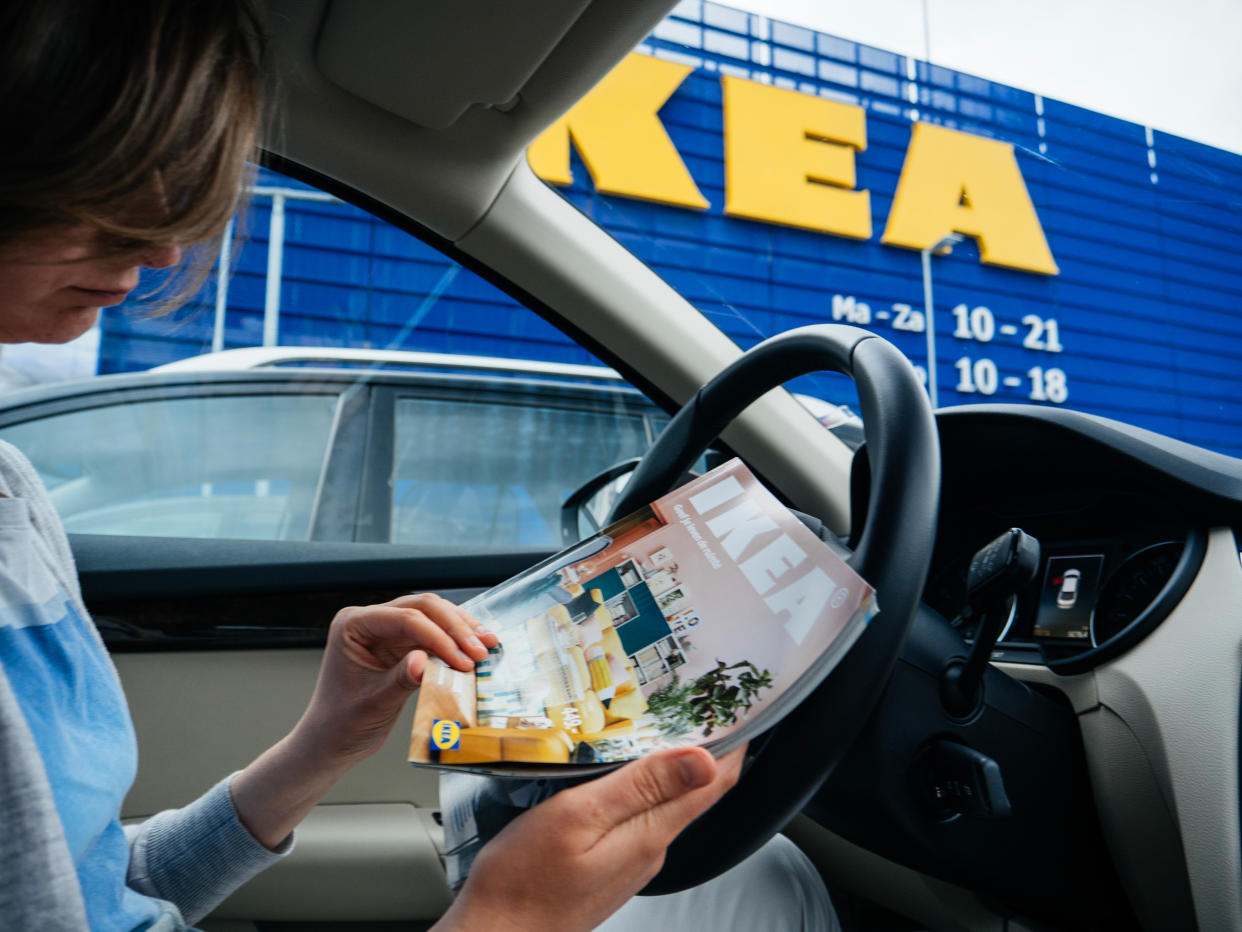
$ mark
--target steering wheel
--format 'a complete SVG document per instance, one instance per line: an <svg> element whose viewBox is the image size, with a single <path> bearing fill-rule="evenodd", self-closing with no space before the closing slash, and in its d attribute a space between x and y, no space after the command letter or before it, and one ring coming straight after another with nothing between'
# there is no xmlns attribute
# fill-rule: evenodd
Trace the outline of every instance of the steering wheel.
<svg viewBox="0 0 1242 932"><path fill-rule="evenodd" d="M848 564L877 589L878 613L826 681L772 730L736 785L714 807L686 829L670 847L662 870L642 892L645 896L672 893L703 883L742 861L783 828L811 799L861 730L884 689L919 603L931 560L936 535L940 469L938 437L930 405L912 366L893 345L866 330L840 325L817 325L786 331L751 348L698 391L668 425L645 455L613 508L609 523L666 493L736 416L764 393L797 376L821 370L839 371L855 379L859 395L870 468L870 499L862 534Z"/></svg>

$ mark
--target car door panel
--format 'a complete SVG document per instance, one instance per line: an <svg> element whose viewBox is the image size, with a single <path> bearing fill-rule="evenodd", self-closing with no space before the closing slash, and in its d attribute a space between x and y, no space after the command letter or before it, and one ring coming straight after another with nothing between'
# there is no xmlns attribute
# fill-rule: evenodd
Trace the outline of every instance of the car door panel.
<svg viewBox="0 0 1242 932"><path fill-rule="evenodd" d="M436 917L448 901L438 848L437 777L433 771L413 768L406 761L413 706L412 702L379 752L344 775L302 826L292 855L239 890L216 913L219 917L297 921L412 919ZM225 775L245 766L296 723L313 688L321 656L318 648L125 653L114 657L131 708L140 751L138 775L123 807L122 817L137 820L193 800Z"/></svg>
<svg viewBox="0 0 1242 932"><path fill-rule="evenodd" d="M336 490L322 481L322 466L332 448L340 445L342 383L322 378L253 372L243 378L215 372L181 384L168 375L118 375L61 389L55 386L27 391L34 400L12 403L0 413L0 437L19 447L34 464L69 531L132 535L180 535L199 538L305 539L319 498Z"/></svg>
<svg viewBox="0 0 1242 932"><path fill-rule="evenodd" d="M227 774L245 766L295 725L313 689L326 628L339 607L429 589L460 602L548 555L542 550L445 556L426 547L315 542L224 541L77 535L71 539L88 606L111 650L130 705L139 747L139 770L121 814L132 821L191 801ZM406 764L414 703L410 704L379 752L347 773L303 824L294 853L235 893L214 915L233 919L297 921L431 919L449 903L442 869L436 773Z"/></svg>
<svg viewBox="0 0 1242 932"><path fill-rule="evenodd" d="M349 923L403 920L436 919L452 901L441 864L439 842L443 835L432 810L402 803L320 804L299 827L296 847L288 858L259 875L231 896L212 913L216 919L235 919Z"/></svg>

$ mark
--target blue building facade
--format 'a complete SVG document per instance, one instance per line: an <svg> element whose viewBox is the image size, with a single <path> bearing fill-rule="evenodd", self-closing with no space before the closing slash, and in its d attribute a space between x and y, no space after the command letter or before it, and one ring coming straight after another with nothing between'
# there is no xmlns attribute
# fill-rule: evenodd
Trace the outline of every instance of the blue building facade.
<svg viewBox="0 0 1242 932"><path fill-rule="evenodd" d="M1242 268L1242 156L913 59L699 0L681 3L638 50L692 67L659 116L695 183L711 205L702 211L599 193L576 152L565 195L745 347L792 326L836 320L868 327L894 341L916 364L934 366L940 405L1010 401L1060 405L1112 417L1234 455L1242 455ZM286 196L284 203L279 343L414 349L575 362L587 361L584 351L495 289L428 248L349 205ZM721 75L741 77L863 108L868 145L856 154L857 189L869 190L874 236L860 240L726 215ZM880 242L915 124L925 122L1010 144L1060 274L1047 275L983 264L971 237L934 257ZM99 371L133 371L211 350L215 333L215 284L207 284L201 308L155 322L122 307L104 315ZM260 194L251 208L251 234L231 276L217 345L230 348L262 343L272 197ZM927 285L933 285L934 360L929 359L924 317ZM306 187L265 171L260 184L297 190Z"/></svg>

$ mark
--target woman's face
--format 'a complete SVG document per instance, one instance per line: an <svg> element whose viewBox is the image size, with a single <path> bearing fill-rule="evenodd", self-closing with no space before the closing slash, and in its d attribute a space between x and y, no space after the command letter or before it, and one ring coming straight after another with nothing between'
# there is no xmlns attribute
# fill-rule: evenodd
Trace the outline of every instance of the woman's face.
<svg viewBox="0 0 1242 932"><path fill-rule="evenodd" d="M138 284L140 267L165 268L177 263L181 254L177 246L154 246L119 254L107 248L104 235L93 226L84 224L41 229L0 243L0 343L65 343L87 331L96 321L100 308L120 304Z"/></svg>

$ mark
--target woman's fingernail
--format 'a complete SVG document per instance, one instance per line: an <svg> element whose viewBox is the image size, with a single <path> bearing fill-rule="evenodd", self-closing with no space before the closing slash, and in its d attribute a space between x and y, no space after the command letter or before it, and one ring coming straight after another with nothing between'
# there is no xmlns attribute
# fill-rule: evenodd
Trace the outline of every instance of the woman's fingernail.
<svg viewBox="0 0 1242 932"><path fill-rule="evenodd" d="M457 650L457 657L459 662L471 667L474 667L474 660L463 652Z"/></svg>
<svg viewBox="0 0 1242 932"><path fill-rule="evenodd" d="M714 775L714 768L710 761L698 754L686 754L679 757L677 762L686 785L691 788L696 788L710 783Z"/></svg>
<svg viewBox="0 0 1242 932"><path fill-rule="evenodd" d="M467 639L467 643L472 647L481 650L486 650L485 646L479 638L474 636L469 636Z"/></svg>

